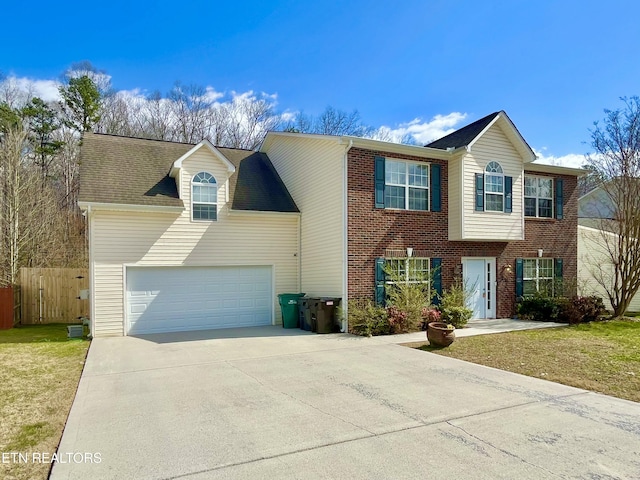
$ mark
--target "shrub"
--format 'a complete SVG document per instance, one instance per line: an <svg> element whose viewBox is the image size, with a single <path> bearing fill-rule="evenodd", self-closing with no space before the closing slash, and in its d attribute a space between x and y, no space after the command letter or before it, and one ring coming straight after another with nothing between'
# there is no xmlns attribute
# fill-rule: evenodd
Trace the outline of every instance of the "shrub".
<svg viewBox="0 0 640 480"><path fill-rule="evenodd" d="M522 299L516 306L516 312L519 317L525 320L544 321L549 321L553 322L557 321L560 310L559 299L543 296L535 296Z"/></svg>
<svg viewBox="0 0 640 480"><path fill-rule="evenodd" d="M394 307L406 314L406 323L407 331L411 331L420 330L422 322L422 309L429 304L428 295L428 284L398 282L400 283L392 284L387 286L387 306Z"/></svg>
<svg viewBox="0 0 640 480"><path fill-rule="evenodd" d="M442 321L452 325L456 328L461 328L465 326L471 318L473 314L472 310L466 307L456 306L449 307L444 307L441 309L442 313Z"/></svg>
<svg viewBox="0 0 640 480"><path fill-rule="evenodd" d="M441 312L435 308L431 307L424 307L421 313L423 322L422 325L422 329L425 330L428 324L434 322L441 322Z"/></svg>
<svg viewBox="0 0 640 480"><path fill-rule="evenodd" d="M451 324L456 328L460 328L464 327L473 315L473 311L466 306L469 292L465 285L459 281L453 284L442 294L440 307L441 317L442 321Z"/></svg>
<svg viewBox="0 0 640 480"><path fill-rule="evenodd" d="M569 299L563 299L559 302L560 310L558 320L560 322L572 324L585 323L597 320L606 313L602 298L593 296L575 296Z"/></svg>
<svg viewBox="0 0 640 480"><path fill-rule="evenodd" d="M394 307L406 314L406 319L398 317L394 319L395 329L400 329L397 331L420 331L423 322L422 310L430 304L432 293L430 286L434 282L417 270L413 264L409 262L408 267L411 271L400 274L388 264L385 268L385 272L388 279L392 282L386 286L387 304L388 307ZM408 283L406 275L415 281Z"/></svg>
<svg viewBox="0 0 640 480"><path fill-rule="evenodd" d="M351 333L363 336L372 336L389 334L391 330L386 309L377 305L370 299L356 299L348 301L348 320Z"/></svg>
<svg viewBox="0 0 640 480"><path fill-rule="evenodd" d="M409 331L409 317L407 313L394 306L387 307L387 315L388 321L390 328L391 333L395 334L398 333L405 333Z"/></svg>

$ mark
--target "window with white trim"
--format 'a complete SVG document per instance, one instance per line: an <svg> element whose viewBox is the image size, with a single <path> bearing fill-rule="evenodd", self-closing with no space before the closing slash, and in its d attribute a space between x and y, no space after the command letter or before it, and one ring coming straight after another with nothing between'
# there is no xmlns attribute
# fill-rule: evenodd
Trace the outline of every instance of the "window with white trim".
<svg viewBox="0 0 640 480"><path fill-rule="evenodd" d="M485 202L485 211L489 211L504 212L504 172L500 164L495 161L491 161L485 168L484 182Z"/></svg>
<svg viewBox="0 0 640 480"><path fill-rule="evenodd" d="M385 164L385 208L390 208L410 210L420 210L425 211L429 209L429 165L424 163L407 162L398 160L386 159Z"/></svg>
<svg viewBox="0 0 640 480"><path fill-rule="evenodd" d="M191 185L191 197L192 219L202 221L217 221L217 184L215 178L209 172L199 172L192 178Z"/></svg>
<svg viewBox="0 0 640 480"><path fill-rule="evenodd" d="M525 175L524 182L524 214L528 217L553 218L553 179L546 177L540 177Z"/></svg>
<svg viewBox="0 0 640 480"><path fill-rule="evenodd" d="M430 258L413 258L390 258L385 260L385 267L387 280L386 284L409 283L429 283L430 279Z"/></svg>
<svg viewBox="0 0 640 480"><path fill-rule="evenodd" d="M546 296L554 296L554 258L536 258L526 259L523 259L523 295L528 296L538 294Z"/></svg>

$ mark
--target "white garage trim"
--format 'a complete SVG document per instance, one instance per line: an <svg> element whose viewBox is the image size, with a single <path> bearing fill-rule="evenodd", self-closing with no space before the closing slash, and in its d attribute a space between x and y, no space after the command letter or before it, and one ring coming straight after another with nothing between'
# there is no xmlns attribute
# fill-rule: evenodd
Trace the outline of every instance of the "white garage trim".
<svg viewBox="0 0 640 480"><path fill-rule="evenodd" d="M275 265L239 265L182 265L178 266L156 265L123 265L123 297L124 334L129 335L166 332L265 325L274 325ZM158 320L158 327L154 328L152 315L142 319L147 309L154 301ZM182 316L172 325L171 316L166 313L173 307ZM247 288L255 294L251 297L243 296L242 290ZM198 302L199 298L209 298L208 306ZM190 314L199 321L189 324ZM210 291L197 293L198 287ZM136 303L131 303L132 296L140 300ZM224 290L217 289L222 285L231 287ZM238 321L242 312L246 321ZM188 312L190 304L195 308L192 313ZM242 301L253 297L254 303ZM231 305L223 306L229 298ZM140 290L130 292L133 287ZM180 305L183 298L184 310ZM174 290L176 297L170 296ZM135 321L140 322L136 329Z"/></svg>

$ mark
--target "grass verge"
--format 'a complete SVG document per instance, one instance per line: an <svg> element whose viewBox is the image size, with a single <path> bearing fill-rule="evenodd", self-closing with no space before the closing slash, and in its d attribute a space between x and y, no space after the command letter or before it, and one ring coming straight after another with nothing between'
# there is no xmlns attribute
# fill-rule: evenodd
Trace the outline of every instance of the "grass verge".
<svg viewBox="0 0 640 480"><path fill-rule="evenodd" d="M26 455L29 461L12 461L18 457L4 458L0 465L0 478L11 479L47 479L50 463L32 462L33 454L48 453L50 457L56 450L77 388L89 345L89 341L78 339L68 339L66 325L51 324L43 325L23 326L0 332L0 430L0 455L17 453Z"/></svg>
<svg viewBox="0 0 640 480"><path fill-rule="evenodd" d="M536 377L633 401L640 402L640 321L629 320L605 321L560 328L552 328L459 338L448 348L437 348L427 345L415 346L423 350L520 374Z"/></svg>

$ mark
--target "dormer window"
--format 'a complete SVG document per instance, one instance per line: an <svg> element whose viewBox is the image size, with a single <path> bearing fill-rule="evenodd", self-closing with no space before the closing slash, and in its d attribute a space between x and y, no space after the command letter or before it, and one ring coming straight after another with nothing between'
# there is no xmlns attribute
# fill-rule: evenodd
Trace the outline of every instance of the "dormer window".
<svg viewBox="0 0 640 480"><path fill-rule="evenodd" d="M504 212L504 173L502 167L498 162L492 161L485 167L485 211Z"/></svg>
<svg viewBox="0 0 640 480"><path fill-rule="evenodd" d="M203 221L217 221L217 184L215 178L209 172L198 172L192 179L192 196L191 200L192 208L192 219Z"/></svg>

